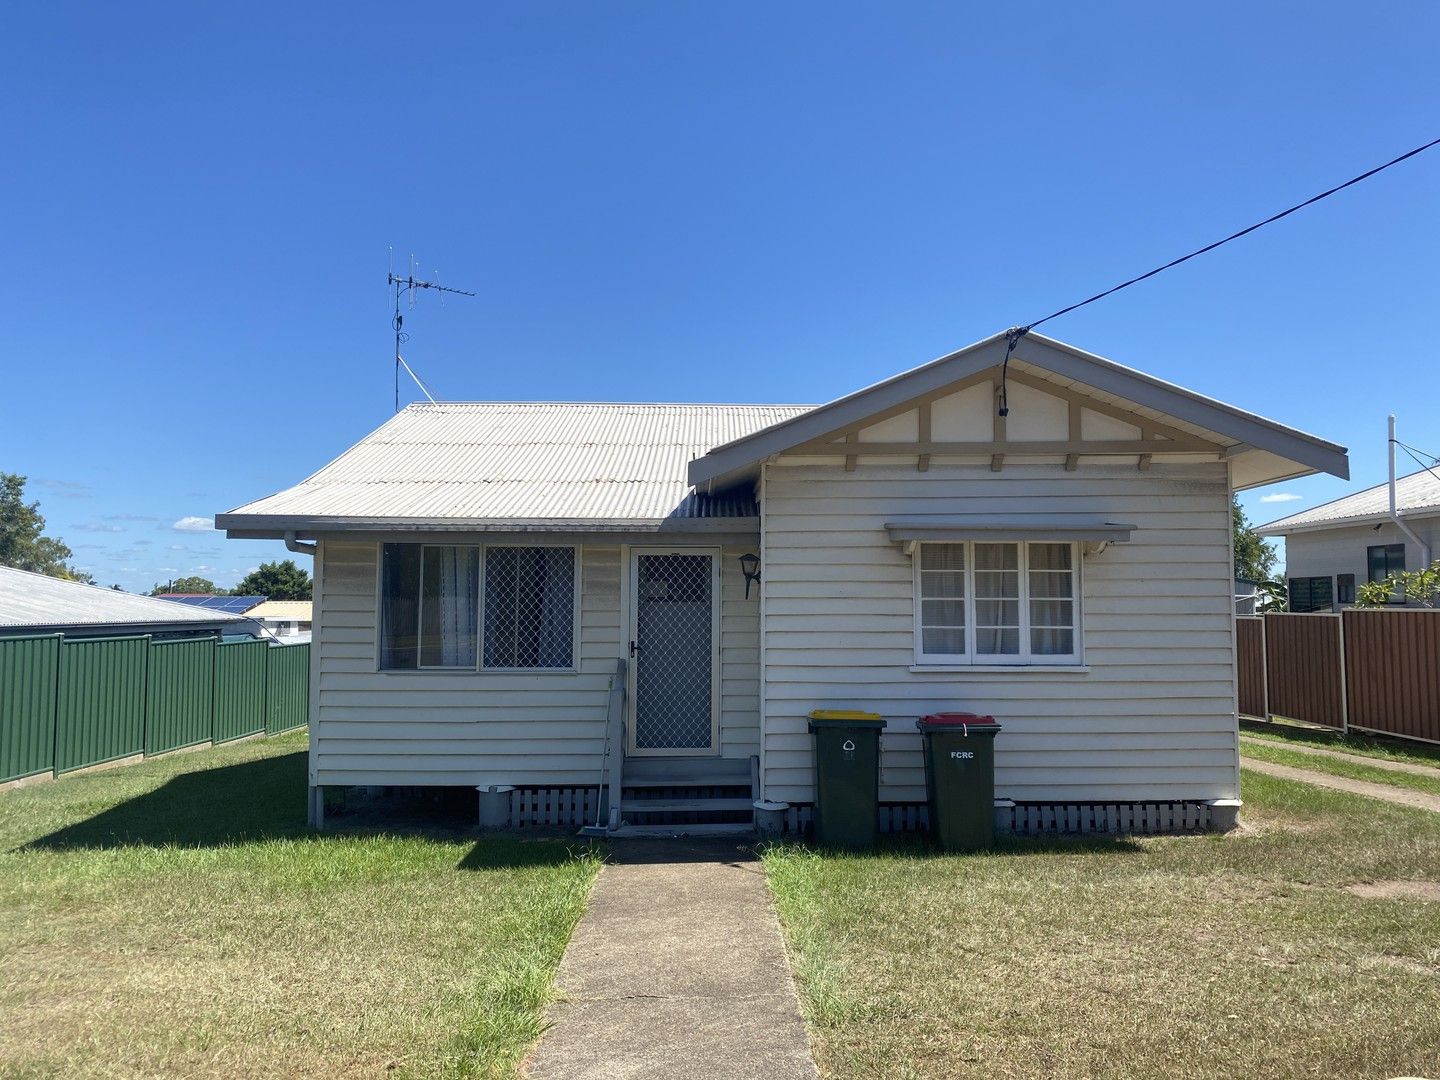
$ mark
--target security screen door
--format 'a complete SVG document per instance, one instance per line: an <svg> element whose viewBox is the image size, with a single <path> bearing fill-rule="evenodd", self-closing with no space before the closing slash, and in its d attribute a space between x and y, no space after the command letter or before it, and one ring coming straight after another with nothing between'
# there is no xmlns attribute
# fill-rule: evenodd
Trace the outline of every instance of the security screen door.
<svg viewBox="0 0 1440 1080"><path fill-rule="evenodd" d="M629 752L642 755L705 755L717 753L715 683L717 662L716 593L717 552L711 551L662 551L634 550L631 571L633 606L631 653L634 676L633 691L634 710Z"/></svg>

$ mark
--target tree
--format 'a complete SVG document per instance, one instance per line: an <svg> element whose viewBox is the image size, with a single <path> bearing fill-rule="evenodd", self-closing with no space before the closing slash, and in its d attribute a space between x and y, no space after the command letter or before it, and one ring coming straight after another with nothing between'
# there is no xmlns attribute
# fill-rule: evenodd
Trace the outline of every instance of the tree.
<svg viewBox="0 0 1440 1080"><path fill-rule="evenodd" d="M233 595L263 595L271 599L286 600L310 600L312 596L312 583L308 573L292 560L288 559L281 562L265 563L242 579L231 591Z"/></svg>
<svg viewBox="0 0 1440 1080"><path fill-rule="evenodd" d="M226 591L217 587L215 583L206 578L196 575L178 578L165 583L156 583L150 595L157 595L163 593L176 593L224 595Z"/></svg>
<svg viewBox="0 0 1440 1080"><path fill-rule="evenodd" d="M25 476L0 473L0 565L30 571L68 580L93 583L90 575L69 565L74 553L61 539L44 536L45 519L38 512L39 502L24 503Z"/></svg>
<svg viewBox="0 0 1440 1080"><path fill-rule="evenodd" d="M1234 537L1234 573L1236 577L1259 582L1271 579L1272 571L1278 555L1254 529L1237 499L1232 498L1232 522Z"/></svg>
<svg viewBox="0 0 1440 1080"><path fill-rule="evenodd" d="M1360 586L1356 595L1357 606L1371 608L1396 602L1398 597L1424 608L1434 608L1440 599L1440 560L1436 560L1430 567L1412 571L1395 571L1383 580L1367 582Z"/></svg>

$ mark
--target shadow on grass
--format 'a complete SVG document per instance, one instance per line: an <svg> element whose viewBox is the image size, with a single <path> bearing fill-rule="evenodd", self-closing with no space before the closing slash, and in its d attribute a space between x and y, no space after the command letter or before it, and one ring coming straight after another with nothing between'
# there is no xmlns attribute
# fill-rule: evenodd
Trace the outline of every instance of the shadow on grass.
<svg viewBox="0 0 1440 1080"><path fill-rule="evenodd" d="M157 788L110 807L85 820L66 826L23 846L27 849L90 849L135 846L213 846L304 834L307 754L303 751L176 775Z"/></svg>
<svg viewBox="0 0 1440 1080"><path fill-rule="evenodd" d="M319 834L306 825L307 753L303 750L268 758L182 773L153 789L22 845L20 850L72 851L171 846L194 848L222 847L282 838L324 844L371 836L412 837L469 847L456 867L478 871L557 865L593 854L590 844L574 838L525 839L503 835L475 836L474 792L469 792L468 810L465 798L368 800L353 810L330 813L328 830Z"/></svg>

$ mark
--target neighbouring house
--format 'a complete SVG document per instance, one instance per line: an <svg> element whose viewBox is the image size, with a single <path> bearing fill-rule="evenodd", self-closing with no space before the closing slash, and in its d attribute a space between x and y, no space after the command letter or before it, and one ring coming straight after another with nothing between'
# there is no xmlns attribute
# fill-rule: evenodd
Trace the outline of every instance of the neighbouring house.
<svg viewBox="0 0 1440 1080"><path fill-rule="evenodd" d="M155 640L232 634L244 631L245 619L225 611L198 608L163 599L129 593L0 566L0 636L43 634L62 634L70 638L149 633Z"/></svg>
<svg viewBox="0 0 1440 1080"><path fill-rule="evenodd" d="M309 641L312 621L312 602L292 600L265 600L244 612L247 617L259 623L268 634L288 644Z"/></svg>
<svg viewBox="0 0 1440 1080"><path fill-rule="evenodd" d="M576 824L603 794L614 816L633 825L747 820L752 798L787 804L798 823L815 796L809 711L850 707L882 713L881 801L915 810L926 794L917 717L945 709L997 717L997 802L1018 825L1078 807L1112 824L1163 802L1189 824L1211 820L1212 804L1231 814L1239 793L1230 493L1314 472L1348 476L1346 449L1031 332L1007 361L1003 333L822 406L577 403L413 404L299 485L217 516L230 537L278 538L315 556L310 782L314 815L330 785L467 785L508 797L511 822L563 804Z"/></svg>
<svg viewBox="0 0 1440 1080"><path fill-rule="evenodd" d="M1283 537L1290 610L1297 612L1335 611L1355 603L1357 584L1382 580L1397 570L1419 570L1440 556L1440 477L1428 469L1396 479L1396 509L1413 535L1409 535L1390 515L1389 486L1386 482L1261 526L1256 530L1265 537Z"/></svg>

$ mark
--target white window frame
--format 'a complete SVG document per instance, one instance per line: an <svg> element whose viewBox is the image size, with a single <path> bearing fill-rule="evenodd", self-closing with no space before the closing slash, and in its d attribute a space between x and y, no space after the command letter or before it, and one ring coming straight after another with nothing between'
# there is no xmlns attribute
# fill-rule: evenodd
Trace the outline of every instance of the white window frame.
<svg viewBox="0 0 1440 1080"><path fill-rule="evenodd" d="M953 668L1021 670L1031 668L1083 669L1084 657L1082 634L1083 617L1082 600L1083 595L1082 546L1074 541L1029 541L996 539L972 540L921 541L916 543L912 556L913 628L913 656L915 669L940 669ZM978 542L1018 545L1019 652L1015 654L980 654L976 652L975 546ZM1035 543L1051 544L1064 543L1070 546L1073 584L1073 604L1072 651L1068 654L1034 654L1031 647L1029 547ZM926 545L963 545L965 552L965 652L961 654L931 654L925 652L923 630L922 553Z"/></svg>
<svg viewBox="0 0 1440 1080"><path fill-rule="evenodd" d="M582 567L583 545L540 541L511 541L488 544L466 543L449 543L427 540L390 540L377 542L375 548L374 633L375 640L374 663L377 674L406 676L435 675L575 675L581 670L579 664L582 611ZM448 547L471 548L478 550L476 662L472 667L419 666L405 668L383 668L384 546L397 543L412 544L422 549L421 580L423 590L423 550L427 547ZM572 646L570 664L566 667L484 667L485 624L484 615L487 550L492 547L528 547L569 548L573 554ZM417 597L417 630L423 615L422 604Z"/></svg>

